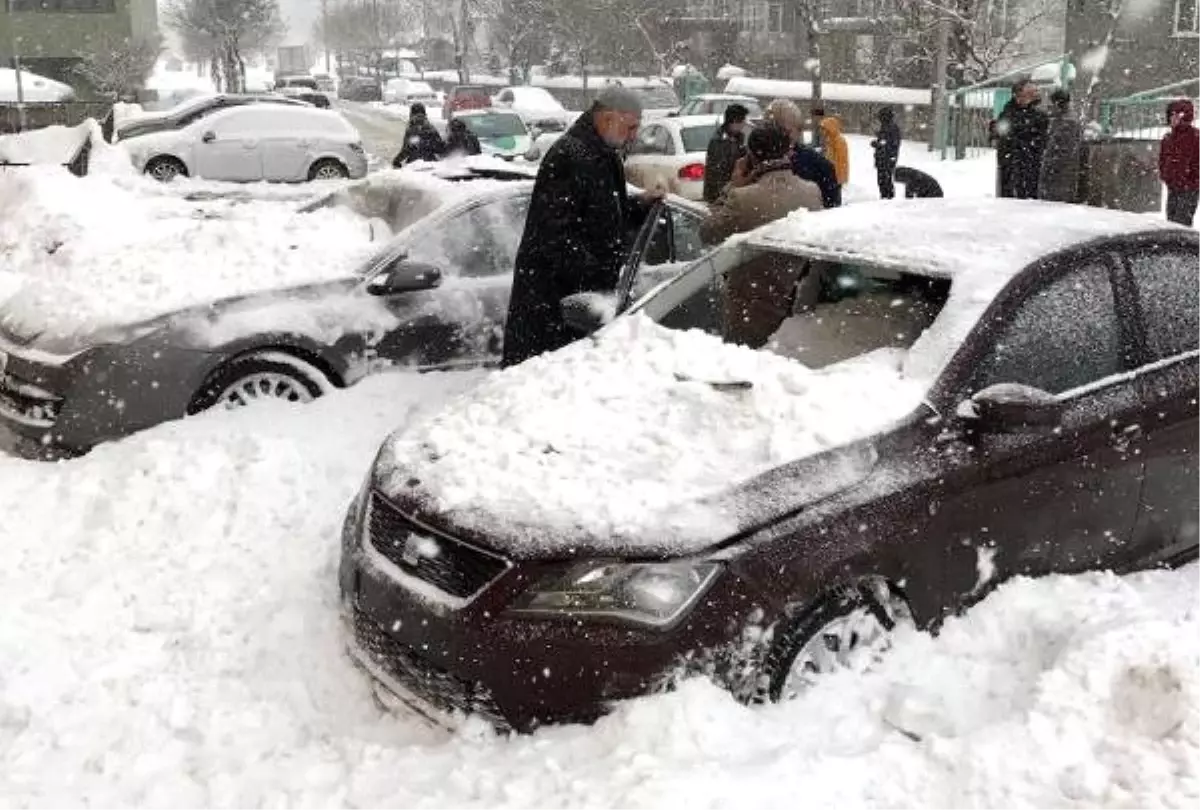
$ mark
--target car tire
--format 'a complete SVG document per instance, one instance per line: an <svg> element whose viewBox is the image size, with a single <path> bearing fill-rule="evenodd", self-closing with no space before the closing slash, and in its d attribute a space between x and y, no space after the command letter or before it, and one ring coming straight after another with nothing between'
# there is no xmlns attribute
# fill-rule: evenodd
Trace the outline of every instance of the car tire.
<svg viewBox="0 0 1200 810"><path fill-rule="evenodd" d="M344 179L349 178L349 171L346 166L336 159L327 158L319 160L313 164L309 171L308 177L309 181L321 179Z"/></svg>
<svg viewBox="0 0 1200 810"><path fill-rule="evenodd" d="M175 157L161 156L150 159L145 166L144 173L161 182L169 182L179 177L188 177L188 171L185 165Z"/></svg>
<svg viewBox="0 0 1200 810"><path fill-rule="evenodd" d="M188 409L189 416L223 405L230 410L268 401L309 402L325 394L333 385L328 375L312 364L292 355L280 352L260 352L237 357L214 370L196 392Z"/></svg>
<svg viewBox="0 0 1200 810"><path fill-rule="evenodd" d="M811 678L848 667L851 657L856 664L864 654L874 661L889 648L893 631L902 626L915 627L912 611L900 590L886 580L875 578L840 586L820 600L809 610L791 620L777 636L766 656L760 682L765 688L765 694L759 694L774 703L789 699L811 684Z"/></svg>

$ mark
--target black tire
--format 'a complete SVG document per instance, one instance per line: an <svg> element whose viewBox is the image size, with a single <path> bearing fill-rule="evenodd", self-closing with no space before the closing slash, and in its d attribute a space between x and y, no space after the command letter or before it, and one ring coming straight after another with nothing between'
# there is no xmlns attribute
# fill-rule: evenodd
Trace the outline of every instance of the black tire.
<svg viewBox="0 0 1200 810"><path fill-rule="evenodd" d="M308 176L309 181L318 179L322 174L326 175L321 179L334 179L333 173L336 173L336 178L344 179L349 178L349 171L346 166L336 159L329 158L325 158L315 162L310 169Z"/></svg>
<svg viewBox="0 0 1200 810"><path fill-rule="evenodd" d="M177 158L166 156L154 157L146 164L144 173L161 182L169 182L178 177L188 177L187 167Z"/></svg>
<svg viewBox="0 0 1200 810"><path fill-rule="evenodd" d="M836 588L819 601L809 610L791 620L777 636L764 661L762 677L759 682L765 685L765 698L773 702L778 702L791 696L804 685L789 684L796 674L793 670L799 656L809 643L823 636L827 639L824 643L831 652L836 652L829 644L830 635L825 632L853 614L870 615L884 631L882 651L890 645L888 638L897 625L914 625L911 611L902 593L885 580L865 580ZM814 669L813 674L824 673Z"/></svg>
<svg viewBox="0 0 1200 810"><path fill-rule="evenodd" d="M193 415L219 405L231 390L256 379L276 378L289 381L294 387L296 396L290 396L285 392L278 394L264 393L263 399L270 399L303 402L321 397L331 383L327 375L311 364L298 358L276 352L265 352L240 356L219 367L211 373L193 397L188 409L188 414ZM230 403L228 407L236 407L237 403Z"/></svg>

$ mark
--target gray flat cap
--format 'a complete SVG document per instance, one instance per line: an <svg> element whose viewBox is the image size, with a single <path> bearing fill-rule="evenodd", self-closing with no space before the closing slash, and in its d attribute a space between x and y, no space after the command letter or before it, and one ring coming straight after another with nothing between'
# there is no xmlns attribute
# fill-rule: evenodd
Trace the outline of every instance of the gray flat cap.
<svg viewBox="0 0 1200 810"><path fill-rule="evenodd" d="M642 112L642 105L638 96L632 91L620 85L610 84L603 89L596 98L595 104L605 109L625 113L635 114L640 116Z"/></svg>

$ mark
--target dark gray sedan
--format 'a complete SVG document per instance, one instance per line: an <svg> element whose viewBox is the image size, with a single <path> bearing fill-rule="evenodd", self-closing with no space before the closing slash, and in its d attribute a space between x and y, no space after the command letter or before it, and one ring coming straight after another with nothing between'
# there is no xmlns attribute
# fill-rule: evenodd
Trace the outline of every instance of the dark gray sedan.
<svg viewBox="0 0 1200 810"><path fill-rule="evenodd" d="M439 208L400 231L375 255L343 279L219 300L142 322L125 324L83 341L84 348L69 353L38 345L36 329L21 331L0 328L0 447L29 458L54 458L79 454L99 443L216 406L239 407L266 400L310 401L328 389L349 386L379 367L401 365L424 371L491 365L498 362L511 282L511 272L532 190L530 181L513 181ZM638 278L637 289L665 280L703 252L698 233L704 207L671 197L633 240L622 283Z"/></svg>

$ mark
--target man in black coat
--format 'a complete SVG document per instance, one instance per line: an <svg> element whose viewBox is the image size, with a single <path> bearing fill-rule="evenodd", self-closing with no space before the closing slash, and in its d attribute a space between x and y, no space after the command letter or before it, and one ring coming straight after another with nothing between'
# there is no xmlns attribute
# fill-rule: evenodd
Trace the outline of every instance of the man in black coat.
<svg viewBox="0 0 1200 810"><path fill-rule="evenodd" d="M731 179L737 162L745 153L745 130L747 125L748 109L743 105L734 102L725 109L723 123L714 134L707 147L703 192L704 201L710 203L715 202Z"/></svg>
<svg viewBox="0 0 1200 810"><path fill-rule="evenodd" d="M448 136L445 143L445 156L481 155L481 145L477 137L470 129L467 123L460 118L452 118L448 126Z"/></svg>
<svg viewBox="0 0 1200 810"><path fill-rule="evenodd" d="M445 153L445 145L440 135L429 121L423 103L413 103L410 108L409 119L405 132L403 145L393 160L393 167L397 168L417 160L436 161Z"/></svg>
<svg viewBox="0 0 1200 810"><path fill-rule="evenodd" d="M1039 179L1049 122L1047 115L1038 107L1040 100L1037 87L1030 80L1023 80L1014 85L1012 97L1001 112L995 127L998 139L997 160L1001 176L1000 196L1022 199L1037 199Z"/></svg>
<svg viewBox="0 0 1200 810"><path fill-rule="evenodd" d="M539 168L514 269L513 286L505 328L502 366L508 367L545 352L556 350L580 338L566 325L561 312L561 299L582 292L609 292L615 290L626 251L627 235L642 222L651 204L662 197L662 191L649 190L636 199L628 197L622 159L618 150L636 134L642 110L638 96L619 86L606 87L589 110L582 114L565 134L552 144Z"/></svg>
<svg viewBox="0 0 1200 810"><path fill-rule="evenodd" d="M893 108L885 106L878 111L877 116L880 125L875 138L870 144L874 151L874 160L877 173L877 183L882 200L895 198L895 189L893 178L897 165L901 142L901 133L899 127L895 122Z"/></svg>

